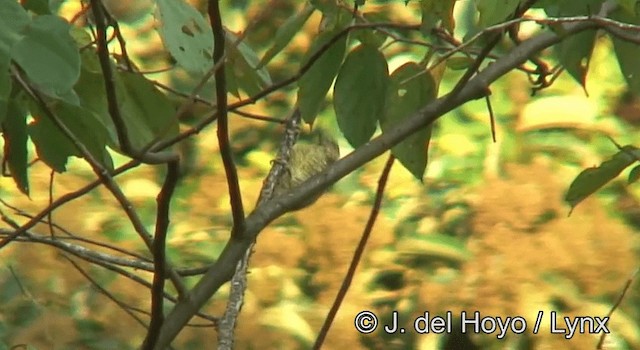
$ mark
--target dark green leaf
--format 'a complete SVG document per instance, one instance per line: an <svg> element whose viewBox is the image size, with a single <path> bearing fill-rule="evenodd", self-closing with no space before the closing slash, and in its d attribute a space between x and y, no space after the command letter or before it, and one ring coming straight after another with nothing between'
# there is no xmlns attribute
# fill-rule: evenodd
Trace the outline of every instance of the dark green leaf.
<svg viewBox="0 0 640 350"><path fill-rule="evenodd" d="M176 135L178 132L178 123L175 117L175 108L164 94L158 91L152 83L139 74L123 72L119 76L119 82L118 86L121 90L122 95L121 104L123 117L127 128L127 132L134 148L141 149L149 144L149 142L166 139Z"/></svg>
<svg viewBox="0 0 640 350"><path fill-rule="evenodd" d="M80 156L79 152L68 138L60 132L54 124L48 118L44 117L38 118L28 126L28 132L36 148L36 152L39 158L52 169L59 173L65 172L68 157L73 155Z"/></svg>
<svg viewBox="0 0 640 350"><path fill-rule="evenodd" d="M310 2L315 8L324 13L333 12L337 12L339 9L339 7L336 0L310 0Z"/></svg>
<svg viewBox="0 0 640 350"><path fill-rule="evenodd" d="M16 1L10 0L0 0L0 37L0 124L4 120L8 106L8 103L11 90L11 78L9 72L9 67L11 60L11 53L15 44L22 40L24 28L29 24L30 19L27 13Z"/></svg>
<svg viewBox="0 0 640 350"><path fill-rule="evenodd" d="M21 104L21 99L13 95L9 103L6 117L3 123L4 153L3 165L6 164L17 187L24 194L29 195L28 168L27 134L26 125L26 109Z"/></svg>
<svg viewBox="0 0 640 350"><path fill-rule="evenodd" d="M480 14L479 22L479 26L483 28L493 25L501 23L511 18L520 3L520 0L476 0L476 6Z"/></svg>
<svg viewBox="0 0 640 350"><path fill-rule="evenodd" d="M570 75L584 87L586 84L586 78L590 61L594 46L596 37L596 30L587 30L569 37L565 39L554 47L555 52L560 62Z"/></svg>
<svg viewBox="0 0 640 350"><path fill-rule="evenodd" d="M455 22L453 16L453 11L455 3L455 0L421 0L420 2L422 18L421 21L421 32L425 35L429 35L432 29L441 23L446 30L453 32L455 26Z"/></svg>
<svg viewBox="0 0 640 350"><path fill-rule="evenodd" d="M84 108L66 103L58 103L50 109L55 115L86 148L96 160L109 170L113 169L112 159L105 150L108 137L108 132L98 115ZM53 169L59 172L65 171L65 166L68 156L82 156L80 151L37 105L33 104L30 108L35 122L29 125L29 131L39 156Z"/></svg>
<svg viewBox="0 0 640 350"><path fill-rule="evenodd" d="M22 5L25 9L33 12L38 15L44 15L51 14L51 11L49 7L49 1L47 0L24 0L23 2L22 0Z"/></svg>
<svg viewBox="0 0 640 350"><path fill-rule="evenodd" d="M385 57L376 49L372 47L361 45L349 54L345 60L336 79L334 90L334 107L339 127L342 132L351 145L356 148L369 141L376 128L376 122L381 118L384 111L387 88L389 80L387 63Z"/></svg>
<svg viewBox="0 0 640 350"><path fill-rule="evenodd" d="M614 46L614 50L623 76L630 90L634 93L638 95L640 94L640 66L638 63L638 57L640 57L640 45L624 40L618 38L614 35L611 35ZM624 12L619 10L612 14L612 19L620 21L624 23L629 23L636 24L640 21L633 16L631 16Z"/></svg>
<svg viewBox="0 0 640 350"><path fill-rule="evenodd" d="M190 5L181 0L158 0L157 3L160 23L159 32L163 40L165 46L180 65L188 71L195 73L203 73L209 70L213 64L212 60L214 40L210 27L200 12Z"/></svg>
<svg viewBox="0 0 640 350"><path fill-rule="evenodd" d="M362 44L378 48L384 44L388 35L374 28L368 28L353 32L353 37L362 43ZM381 13L377 12L375 13L369 13L363 14L364 19L357 19L357 23L372 23L383 22L387 21L387 13Z"/></svg>
<svg viewBox="0 0 640 350"><path fill-rule="evenodd" d="M291 40L300 30L314 11L315 9L312 5L308 4L299 12L294 14L285 21L281 27L279 27L273 40L273 45L269 48L260 61L258 68L262 68L285 47L288 45Z"/></svg>
<svg viewBox="0 0 640 350"><path fill-rule="evenodd" d="M618 0L617 2L626 15L632 16L634 17L638 15L640 7L640 2L637 0Z"/></svg>
<svg viewBox="0 0 640 350"><path fill-rule="evenodd" d="M628 178L628 184L631 184L637 181L640 177L640 164L639 166L635 166L630 172Z"/></svg>
<svg viewBox="0 0 640 350"><path fill-rule="evenodd" d="M608 160L604 162L599 166L583 170L574 180L570 186L568 191L565 197L565 201L570 205L572 209L583 200L619 175L623 170L636 161L632 153L638 149L628 144Z"/></svg>
<svg viewBox="0 0 640 350"><path fill-rule="evenodd" d="M472 65L475 60L473 58L465 56L460 56L458 57L452 57L448 59L447 59L446 63L447 67L453 70L462 70L466 69Z"/></svg>
<svg viewBox="0 0 640 350"><path fill-rule="evenodd" d="M596 31L592 30L587 30L565 39L554 47L554 53L568 73L585 88L586 77L596 37ZM556 17L569 16L591 15L597 12L603 1L601 0L585 0L583 1L553 1L544 7L546 13L550 16ZM561 35L563 31L559 26L553 26Z"/></svg>
<svg viewBox="0 0 640 350"><path fill-rule="evenodd" d="M9 57L4 56L0 55L0 125L5 118L8 106L12 85L12 81L11 77L9 73L10 61Z"/></svg>
<svg viewBox="0 0 640 350"><path fill-rule="evenodd" d="M327 93L339 69L343 59L347 40L346 34L331 45L312 65L304 74L298 82L299 88L297 98L297 103L301 112L302 117L305 122L312 124L320 110L325 99ZM303 62L307 63L311 57L321 49L336 33L335 31L321 33L316 39L307 53Z"/></svg>
<svg viewBox="0 0 640 350"><path fill-rule="evenodd" d="M259 60L255 52L243 40L236 45L238 38L231 33L227 32L226 37L227 43L226 47L227 57L227 77L232 71L233 77L238 87L251 95L257 94L265 87L273 83L266 67L258 68Z"/></svg>
<svg viewBox="0 0 640 350"><path fill-rule="evenodd" d="M0 0L0 18L3 18L0 22L0 56L10 56L12 51L13 46L23 38L24 34L22 33L25 27L30 23L30 19L26 11L19 5L17 1L9 0Z"/></svg>
<svg viewBox="0 0 640 350"><path fill-rule="evenodd" d="M101 68L95 51L88 48L81 53L82 67L80 78L74 88L80 99L81 106L95 115L108 134L107 143L111 148L117 148L118 142L117 134L108 110L104 81ZM123 98L123 94L120 88L118 96L119 101Z"/></svg>
<svg viewBox="0 0 640 350"><path fill-rule="evenodd" d="M414 114L437 96L436 82L426 70L415 63L410 62L403 65L391 74L384 117L380 122L383 133L395 127ZM422 181L428 158L428 147L431 134L431 125L416 132L391 149L392 153L418 180Z"/></svg>
<svg viewBox="0 0 640 350"><path fill-rule="evenodd" d="M69 32L70 28L69 24L59 17L50 15L36 16L34 21L26 27L25 36L22 40L14 45L12 52L12 57L15 61L21 67L32 82L44 93L50 96L63 99L71 103L78 104L78 99L71 89L80 76L80 56L75 43Z"/></svg>
<svg viewBox="0 0 640 350"><path fill-rule="evenodd" d="M548 16L555 17L590 15L597 14L604 0L592 0L570 1L543 0L535 2L534 7L544 8L544 9Z"/></svg>

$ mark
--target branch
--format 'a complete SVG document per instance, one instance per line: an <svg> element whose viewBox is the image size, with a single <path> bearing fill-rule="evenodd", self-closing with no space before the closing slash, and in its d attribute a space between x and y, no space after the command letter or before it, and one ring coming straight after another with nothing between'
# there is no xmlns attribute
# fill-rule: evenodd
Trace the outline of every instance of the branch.
<svg viewBox="0 0 640 350"><path fill-rule="evenodd" d="M231 280L231 285L228 302L223 316L220 321L218 329L218 349L232 349L234 340L234 332L237 319L244 301L244 294L247 287L247 280L246 276L255 241L247 248L247 249L241 260L237 265L233 276ZM263 184L258 201L257 207L271 200L275 186L282 177L283 173L288 170L284 167L289 160L291 150L297 139L300 131L301 115L299 109L295 108L291 115L288 117L285 131L285 135L281 143L279 151L271 169Z"/></svg>
<svg viewBox="0 0 640 350"><path fill-rule="evenodd" d="M170 203L179 178L179 161L172 161L167 164L167 174L162 188L157 197L157 211L155 232L153 250L155 273L154 271L153 286L151 292L151 319L147 336L144 342L143 349L153 349L161 327L164 320L164 299L166 264L166 242L167 232L170 221Z"/></svg>
<svg viewBox="0 0 640 350"><path fill-rule="evenodd" d="M236 236L244 231L244 211L242 199L236 167L233 160L229 138L227 104L226 78L224 57L225 53L225 32L222 25L221 14L219 6L219 0L209 0L208 11L214 39L214 64L220 68L215 71L216 102L218 122L217 133L218 143L226 175L230 198L230 202L232 210L233 222L232 236Z"/></svg>
<svg viewBox="0 0 640 350"><path fill-rule="evenodd" d="M177 335L194 313L198 311L217 290L232 277L238 262L263 228L272 221L305 199L317 194L340 179L397 144L416 131L428 126L444 114L471 100L483 98L490 83L527 61L530 56L561 41L565 38L588 29L598 28L598 24L593 22L579 22L566 25L562 35L546 32L526 40L472 78L455 96L446 95L437 99L421 109L403 123L375 138L345 157L336 162L326 170L308 180L292 193L272 200L268 205L259 206L247 217L245 231L240 238L231 238L217 261L190 292L188 300L179 302L167 316L155 349L164 349ZM610 1L602 5L605 13L616 7Z"/></svg>

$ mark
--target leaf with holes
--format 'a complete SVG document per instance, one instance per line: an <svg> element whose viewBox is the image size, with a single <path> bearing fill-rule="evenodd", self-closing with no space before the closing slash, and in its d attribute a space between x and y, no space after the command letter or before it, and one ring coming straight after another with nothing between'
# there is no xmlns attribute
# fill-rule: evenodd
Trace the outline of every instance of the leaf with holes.
<svg viewBox="0 0 640 350"><path fill-rule="evenodd" d="M383 132L395 127L414 114L437 96L437 90L436 83L432 76L422 67L415 63L409 62L400 67L391 74L384 116L380 121L381 127ZM406 168L419 180L422 181L428 158L428 149L432 127L429 126L414 133L392 148L392 153L400 162Z"/></svg>
<svg viewBox="0 0 640 350"><path fill-rule="evenodd" d="M213 51L214 39L210 27L202 14L193 7L182 0L157 0L158 12L156 16L160 23L159 28L159 32L163 40L165 46L181 67L193 73L204 73L212 67L213 63Z"/></svg>

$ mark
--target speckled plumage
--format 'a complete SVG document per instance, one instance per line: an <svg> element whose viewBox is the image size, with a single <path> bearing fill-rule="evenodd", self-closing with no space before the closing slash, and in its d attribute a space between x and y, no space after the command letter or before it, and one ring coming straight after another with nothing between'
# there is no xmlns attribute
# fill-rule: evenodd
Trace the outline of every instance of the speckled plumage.
<svg viewBox="0 0 640 350"><path fill-rule="evenodd" d="M325 132L318 131L315 136L313 142L306 142L302 140L295 144L291 151L290 158L286 166L287 169L279 180L274 190L274 197L284 195L290 190L298 186L314 175L320 172L339 159L339 148L335 140ZM293 210L299 210L312 204L321 196L317 195L306 200L300 205L293 208Z"/></svg>

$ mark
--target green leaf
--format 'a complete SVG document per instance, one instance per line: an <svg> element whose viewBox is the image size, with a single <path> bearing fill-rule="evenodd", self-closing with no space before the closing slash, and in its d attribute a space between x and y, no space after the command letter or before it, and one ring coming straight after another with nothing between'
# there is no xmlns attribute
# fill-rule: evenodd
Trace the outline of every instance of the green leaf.
<svg viewBox="0 0 640 350"><path fill-rule="evenodd" d="M10 58L0 55L0 124L4 121L8 106L11 92L12 84L12 80L9 72L10 62Z"/></svg>
<svg viewBox="0 0 640 350"><path fill-rule="evenodd" d="M380 122L382 131L385 132L397 126L431 101L436 98L437 92L436 83L432 76L416 63L410 62L403 65L391 74L384 117ZM428 157L428 148L432 127L429 126L414 133L392 148L392 153L400 162L406 168L419 180L422 181L427 163Z"/></svg>
<svg viewBox="0 0 640 350"><path fill-rule="evenodd" d="M24 34L22 33L25 27L30 23L30 19L26 11L21 7L17 1L11 0L0 0L0 18L3 18L0 22L0 56L10 56L12 51L13 46L23 38Z"/></svg>
<svg viewBox="0 0 640 350"><path fill-rule="evenodd" d="M118 142L117 134L108 110L104 80L95 50L87 49L81 52L82 68L80 77L74 88L80 99L80 105L87 110L93 113L107 132L107 144L114 149L117 148ZM120 102L124 94L120 88L117 92L118 101Z"/></svg>
<svg viewBox="0 0 640 350"><path fill-rule="evenodd" d="M132 144L135 149L141 149L153 141L167 139L178 134L178 123L175 117L175 108L165 95L158 91L152 83L139 74L133 73L123 72L119 74L117 84L122 94L122 100L120 98L121 110L126 126L128 134Z"/></svg>
<svg viewBox="0 0 640 350"><path fill-rule="evenodd" d="M640 177L640 165L636 166L630 171L628 178L628 184L631 184L637 181Z"/></svg>
<svg viewBox="0 0 640 350"><path fill-rule="evenodd" d="M266 68L258 68L259 64L259 60L252 48L243 41L240 42L236 45L238 38L233 34L227 31L226 36L227 68L226 75L233 74L233 78L237 85L237 87L242 89L251 95L257 94L265 87L272 84L271 78Z"/></svg>
<svg viewBox="0 0 640 350"><path fill-rule="evenodd" d="M614 50L623 76L630 90L636 94L640 94L640 66L638 63L638 57L640 57L640 45L617 38L615 35L611 35L614 46ZM612 14L612 19L627 23L637 24L639 20L621 11L617 11Z"/></svg>
<svg viewBox="0 0 640 350"><path fill-rule="evenodd" d="M99 117L94 113L82 107L62 102L49 108L55 115L87 149L96 160L109 170L113 170L113 163L111 157L105 150L108 137L108 132ZM36 122L29 124L29 132L35 145L39 157L53 169L59 172L64 172L67 158L73 156L82 157L80 151L67 137L49 118L37 104L31 103L30 110Z"/></svg>
<svg viewBox="0 0 640 350"><path fill-rule="evenodd" d="M362 28L364 29L353 31L352 37L356 39L362 43L362 44L377 48L383 45L387 39L387 34L384 33L374 28ZM376 12L374 13L370 13L362 14L363 19L357 17L356 22L357 24L386 22L388 19L388 14L384 13Z"/></svg>
<svg viewBox="0 0 640 350"><path fill-rule="evenodd" d="M361 45L348 55L337 77L334 89L334 106L339 128L351 145L355 148L369 141L376 128L376 122L381 118L384 111L387 88L389 80L387 63L385 58L377 49L367 46Z"/></svg>
<svg viewBox="0 0 640 350"><path fill-rule="evenodd" d="M617 2L622 10L624 11L626 15L633 16L637 16L640 5L640 2L637 0L617 0Z"/></svg>
<svg viewBox="0 0 640 350"><path fill-rule="evenodd" d="M38 15L47 15L51 14L51 11L49 7L49 1L47 0L23 0L22 2L22 6L27 10L31 11Z"/></svg>
<svg viewBox="0 0 640 350"><path fill-rule="evenodd" d="M171 54L182 67L188 71L194 73L205 73L214 65L212 60L213 54L214 39L209 25L200 12L182 0L157 0L158 12L157 18L160 22L159 31L165 46Z"/></svg>
<svg viewBox="0 0 640 350"><path fill-rule="evenodd" d="M80 56L74 40L69 33L70 29L69 24L59 17L50 15L36 16L33 22L25 28L25 37L13 47L12 57L38 89L50 96L66 100L71 103L79 103L77 98L71 89L80 76Z"/></svg>
<svg viewBox="0 0 640 350"><path fill-rule="evenodd" d="M285 21L281 27L279 27L273 40L273 45L269 48L260 61L257 68L261 68L270 62L272 58L276 56L279 52L287 46L291 40L300 30L314 11L315 9L311 4L307 4L300 12L294 14Z"/></svg>
<svg viewBox="0 0 640 350"><path fill-rule="evenodd" d="M585 89L586 77L596 38L596 30L587 30L564 39L562 42L554 46L554 53L560 62L570 75ZM583 1L554 1L544 7L545 11L549 16L556 17L570 16L591 15L597 12L603 1L601 0L585 0ZM551 26L561 35L563 31L561 26Z"/></svg>
<svg viewBox="0 0 640 350"><path fill-rule="evenodd" d="M422 17L421 22L421 32L425 35L429 35L432 29L434 29L440 22L446 30L453 32L455 25L455 21L453 15L453 11L455 3L455 0L421 0L420 3Z"/></svg>
<svg viewBox="0 0 640 350"><path fill-rule="evenodd" d="M638 149L632 146L627 145L609 159L603 162L600 166L586 169L581 172L574 180L570 186L568 191L565 197L565 201L571 206L571 211L579 203L616 177L626 168L635 162L636 158L632 154Z"/></svg>
<svg viewBox="0 0 640 350"><path fill-rule="evenodd" d="M13 0L0 0L0 29L0 123L2 123L6 115L12 86L12 82L9 70L13 48L15 44L24 38L23 30L30 22L30 18L26 11L21 7L19 3Z"/></svg>
<svg viewBox="0 0 640 350"><path fill-rule="evenodd" d="M17 187L24 194L29 195L28 168L28 160L26 122L26 109L20 104L21 99L14 95L10 101L8 106L6 118L3 123L4 153L3 165L6 164Z"/></svg>
<svg viewBox="0 0 640 350"><path fill-rule="evenodd" d="M479 21L479 26L483 28L493 25L501 23L510 18L514 14L520 3L520 0L475 0L476 6L480 14Z"/></svg>
<svg viewBox="0 0 640 350"><path fill-rule="evenodd" d="M348 36L344 35L331 45L312 65L304 74L298 82L299 90L298 89L297 101L303 120L308 123L312 124L320 110L325 99L327 93L339 69L343 59L346 47L347 37ZM313 43L302 62L305 62L301 67L308 63L310 58L320 50L338 31L331 31L320 34Z"/></svg>
<svg viewBox="0 0 640 350"><path fill-rule="evenodd" d="M28 125L28 132L35 146L37 157L52 169L59 173L65 172L68 157L73 155L80 156L79 152L68 138L60 132L54 124L47 118L43 116L38 118Z"/></svg>
<svg viewBox="0 0 640 350"><path fill-rule="evenodd" d="M446 60L446 66L451 69L454 70L462 70L466 69L472 65L475 60L471 57L463 56L460 56L456 57L452 57Z"/></svg>
<svg viewBox="0 0 640 350"><path fill-rule="evenodd" d="M585 88L586 86L586 78L591 57L595 43L596 35L596 30L587 30L569 37L565 39L554 47L555 53L560 62L570 75Z"/></svg>

